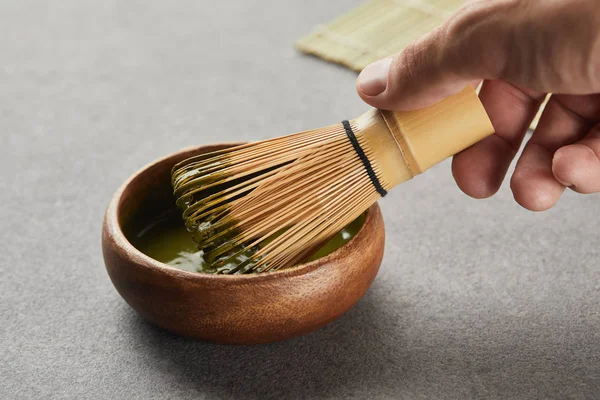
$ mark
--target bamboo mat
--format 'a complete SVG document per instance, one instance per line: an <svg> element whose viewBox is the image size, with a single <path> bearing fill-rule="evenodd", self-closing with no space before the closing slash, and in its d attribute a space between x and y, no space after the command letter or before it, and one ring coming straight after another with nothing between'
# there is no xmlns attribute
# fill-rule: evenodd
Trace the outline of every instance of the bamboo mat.
<svg viewBox="0 0 600 400"><path fill-rule="evenodd" d="M330 62L340 64L354 71L359 72L370 63L398 52L418 38L441 24L459 8L464 0L369 0L324 25L316 27L312 32L298 40L296 44L297 49L304 53L313 55ZM541 109L530 127L535 128L539 120Z"/></svg>

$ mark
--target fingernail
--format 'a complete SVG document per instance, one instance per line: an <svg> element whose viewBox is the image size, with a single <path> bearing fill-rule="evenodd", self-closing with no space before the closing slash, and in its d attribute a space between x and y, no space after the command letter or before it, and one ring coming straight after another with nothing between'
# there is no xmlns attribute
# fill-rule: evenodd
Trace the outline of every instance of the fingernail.
<svg viewBox="0 0 600 400"><path fill-rule="evenodd" d="M566 180L558 178L556 171L555 173L554 168L552 168L554 177L560 184L568 188L574 187L573 186L573 184L566 181Z"/></svg>
<svg viewBox="0 0 600 400"><path fill-rule="evenodd" d="M361 92L369 96L376 96L382 93L387 88L388 75L392 59L393 58L387 58L368 65L361 72L358 79L358 85Z"/></svg>
<svg viewBox="0 0 600 400"><path fill-rule="evenodd" d="M559 160L563 158L563 153L560 148L559 150L554 153L552 160L552 172L555 179L562 185L568 188L572 188L575 186L574 185L559 177L560 174L558 172L555 168L556 164Z"/></svg>

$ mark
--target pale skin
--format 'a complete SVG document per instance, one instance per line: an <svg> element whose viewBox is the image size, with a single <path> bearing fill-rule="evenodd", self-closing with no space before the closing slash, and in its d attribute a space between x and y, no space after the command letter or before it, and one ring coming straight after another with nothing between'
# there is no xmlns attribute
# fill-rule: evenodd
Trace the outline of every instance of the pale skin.
<svg viewBox="0 0 600 400"><path fill-rule="evenodd" d="M458 92L467 85L476 85L483 81L480 97L495 128L496 133L453 157L452 168L454 177L461 190L474 198L488 198L498 191L524 139L526 131L547 93L553 93L537 128L524 147L511 178L510 186L516 201L531 211L544 211L554 206L566 188L585 194L600 192L600 4L597 0L471 0L441 27L419 39L401 53L367 66L357 79L357 92L364 101L377 108L391 110L407 110L427 106Z"/></svg>

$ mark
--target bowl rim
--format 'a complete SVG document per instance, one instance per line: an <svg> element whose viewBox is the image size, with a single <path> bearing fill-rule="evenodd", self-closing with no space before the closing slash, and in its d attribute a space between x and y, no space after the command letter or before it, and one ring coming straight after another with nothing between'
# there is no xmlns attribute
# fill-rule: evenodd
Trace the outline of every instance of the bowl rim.
<svg viewBox="0 0 600 400"><path fill-rule="evenodd" d="M133 261L155 272L164 273L175 277L203 281L209 280L222 282L229 281L242 283L252 281L258 282L268 280L307 274L342 257L349 250L356 246L358 242L369 239L364 238L365 227L372 222L373 214L377 209L378 205L377 201L367 209L365 219L359 231L346 243L332 252L318 259L280 270L263 273L249 274L210 274L184 270L156 260L137 249L129 240L124 233L119 223L120 210L124 192L131 184L135 180L148 170L157 165L183 153L196 151L206 147L235 146L245 142L218 142L186 147L166 155L146 164L129 176L113 195L106 209L103 228L113 249L122 257Z"/></svg>

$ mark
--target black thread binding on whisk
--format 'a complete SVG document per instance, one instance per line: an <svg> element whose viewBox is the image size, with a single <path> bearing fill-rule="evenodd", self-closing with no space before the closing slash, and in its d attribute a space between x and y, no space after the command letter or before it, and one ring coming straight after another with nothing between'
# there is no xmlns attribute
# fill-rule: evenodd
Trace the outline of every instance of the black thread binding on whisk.
<svg viewBox="0 0 600 400"><path fill-rule="evenodd" d="M376 175L368 158L365 154L356 137L352 129L348 120L343 120L342 124L349 139L352 144L354 149L362 162L371 181L377 192L383 197L388 193L382 186Z"/></svg>

